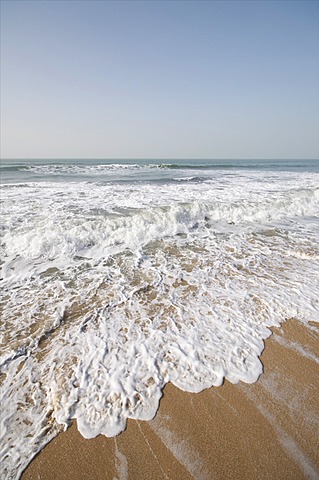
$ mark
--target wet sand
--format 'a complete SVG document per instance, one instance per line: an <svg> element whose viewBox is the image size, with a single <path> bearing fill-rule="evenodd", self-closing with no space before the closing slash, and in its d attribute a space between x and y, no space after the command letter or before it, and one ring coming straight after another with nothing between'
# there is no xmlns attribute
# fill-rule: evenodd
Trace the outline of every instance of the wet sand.
<svg viewBox="0 0 319 480"><path fill-rule="evenodd" d="M22 480L53 479L135 480L190 479L273 479L280 480L319 479L319 323L306 326L294 320L290 320L274 331L267 343L261 358L264 366L264 373L254 385L243 384L233 385L226 381L223 386L209 389L198 394L184 393L169 383L166 387L156 417L150 422L130 420L125 432L115 438L98 437L87 441L78 432L75 424L59 435L36 456L22 476Z"/></svg>

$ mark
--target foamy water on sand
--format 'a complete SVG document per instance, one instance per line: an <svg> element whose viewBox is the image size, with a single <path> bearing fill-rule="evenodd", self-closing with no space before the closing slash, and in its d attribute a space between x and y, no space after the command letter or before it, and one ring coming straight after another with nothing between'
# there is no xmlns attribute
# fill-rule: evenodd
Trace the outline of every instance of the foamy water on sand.
<svg viewBox="0 0 319 480"><path fill-rule="evenodd" d="M2 171L2 257L1 418L1 454L3 478L17 478L36 453L74 418L82 435L88 439L101 433L112 437L125 428L127 418L150 419L155 415L164 384L171 382L183 390L197 392L207 387L221 385L225 378L231 382L254 383L263 371L259 356L272 327L291 317L306 322L319 320L319 162L187 162L162 163L148 162L48 162L4 163Z"/></svg>

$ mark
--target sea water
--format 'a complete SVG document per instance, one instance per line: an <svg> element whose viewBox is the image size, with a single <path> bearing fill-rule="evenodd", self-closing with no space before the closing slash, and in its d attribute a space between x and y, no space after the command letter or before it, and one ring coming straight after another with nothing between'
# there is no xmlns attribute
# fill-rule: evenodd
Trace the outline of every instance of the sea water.
<svg viewBox="0 0 319 480"><path fill-rule="evenodd" d="M194 392L228 381L254 383L263 371L259 356L272 327L292 318L305 322L319 321L319 161L175 161L14 160L2 161L1 168L1 430L1 478L16 479L37 452L75 418L81 435L88 438L101 434L113 437L125 429L127 418L150 419L155 415L164 386L168 381L185 391Z"/></svg>

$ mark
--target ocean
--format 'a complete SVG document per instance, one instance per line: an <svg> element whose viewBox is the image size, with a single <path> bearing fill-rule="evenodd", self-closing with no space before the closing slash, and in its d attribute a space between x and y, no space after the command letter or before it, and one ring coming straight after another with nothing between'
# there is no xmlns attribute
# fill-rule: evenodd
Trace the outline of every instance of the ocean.
<svg viewBox="0 0 319 480"><path fill-rule="evenodd" d="M112 437L124 430L128 418L148 420L156 414L164 385L170 381L182 390L194 393L226 381L254 383L263 372L259 357L272 327L293 318L305 323L319 322L319 160L176 160L168 161L142 160L109 161L97 160L2 160L1 165L1 429L1 479L17 479L31 460L51 439L76 419L80 433L88 439L100 434Z"/></svg>

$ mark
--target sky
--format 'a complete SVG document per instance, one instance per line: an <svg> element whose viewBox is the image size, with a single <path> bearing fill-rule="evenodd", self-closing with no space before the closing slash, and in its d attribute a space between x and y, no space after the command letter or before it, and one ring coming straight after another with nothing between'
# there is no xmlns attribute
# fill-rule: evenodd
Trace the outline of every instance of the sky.
<svg viewBox="0 0 319 480"><path fill-rule="evenodd" d="M113 1L43 0L29 1L1 0L1 158L171 158L185 159L264 158L319 158L319 1L261 1L221 1L145 0Z"/></svg>

